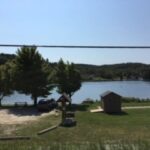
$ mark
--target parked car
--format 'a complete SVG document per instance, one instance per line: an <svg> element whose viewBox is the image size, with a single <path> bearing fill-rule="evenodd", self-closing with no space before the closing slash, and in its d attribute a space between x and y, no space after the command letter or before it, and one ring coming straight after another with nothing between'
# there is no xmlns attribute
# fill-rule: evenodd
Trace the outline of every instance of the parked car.
<svg viewBox="0 0 150 150"><path fill-rule="evenodd" d="M38 103L37 107L39 111L50 111L56 108L57 106L57 104L55 100L53 99L48 99L50 100L45 99L41 99Z"/></svg>
<svg viewBox="0 0 150 150"><path fill-rule="evenodd" d="M50 110L57 108L58 106L57 102L53 99L48 99L50 100L47 100L48 105Z"/></svg>

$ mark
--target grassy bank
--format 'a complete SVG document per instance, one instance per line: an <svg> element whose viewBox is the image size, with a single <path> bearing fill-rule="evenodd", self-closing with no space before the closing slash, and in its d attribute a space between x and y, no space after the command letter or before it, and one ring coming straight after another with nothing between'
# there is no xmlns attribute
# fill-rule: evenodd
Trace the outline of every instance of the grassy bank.
<svg viewBox="0 0 150 150"><path fill-rule="evenodd" d="M71 150L69 149L77 150L82 149L82 150L86 149L93 150L100 149L104 150L111 147L111 150L115 149L122 150L131 150L137 147L142 150L150 148L150 119L149 115L150 113L150 109L146 109L126 110L123 114L117 115L110 115L102 113L91 113L87 110L94 106L90 105L80 105L76 106L76 110L77 109L76 113L77 127L68 128L60 127L52 131L37 137L37 132L43 129L54 125L59 123L61 119L61 116L48 116L39 120L40 121L29 123L24 125L16 126L17 130L13 131L11 135L21 135L32 136L31 140L13 141L0 141L0 150L8 150L12 149L17 150L24 150L28 149L37 150L53 150L51 149L60 150ZM4 136L4 132L5 128L9 127L11 131L12 126L4 126L0 126L1 130L0 131L1 136Z"/></svg>
<svg viewBox="0 0 150 150"><path fill-rule="evenodd" d="M150 106L150 99L149 98L145 99L136 98L132 97L122 97L122 106ZM93 103L90 105L92 108L100 105L101 105L101 101L97 100L96 101L91 99L88 99L91 101L88 103Z"/></svg>

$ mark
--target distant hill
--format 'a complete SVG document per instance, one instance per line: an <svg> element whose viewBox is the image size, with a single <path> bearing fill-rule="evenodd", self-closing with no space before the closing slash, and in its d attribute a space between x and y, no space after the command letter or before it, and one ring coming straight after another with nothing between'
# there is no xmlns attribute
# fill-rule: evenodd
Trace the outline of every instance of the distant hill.
<svg viewBox="0 0 150 150"><path fill-rule="evenodd" d="M105 65L97 66L99 65L81 64L75 64L76 68L80 71L82 79L82 80L87 81L92 81L109 80L139 80L143 78L146 72L150 70L150 65L139 63L122 63L120 64ZM0 65L6 63L6 61L11 60L15 58L15 55L13 54L5 54L1 53L0 56ZM53 67L56 67L57 63L49 63L52 64L49 66Z"/></svg>
<svg viewBox="0 0 150 150"><path fill-rule="evenodd" d="M0 65L4 64L9 60L11 60L15 58L15 55L13 54L8 54L0 53Z"/></svg>
<svg viewBox="0 0 150 150"><path fill-rule="evenodd" d="M146 71L150 70L150 65L139 63L120 63L122 64L105 65L98 66L96 65L78 64L76 64L76 68L81 71L80 72L83 80L139 80L143 78Z"/></svg>

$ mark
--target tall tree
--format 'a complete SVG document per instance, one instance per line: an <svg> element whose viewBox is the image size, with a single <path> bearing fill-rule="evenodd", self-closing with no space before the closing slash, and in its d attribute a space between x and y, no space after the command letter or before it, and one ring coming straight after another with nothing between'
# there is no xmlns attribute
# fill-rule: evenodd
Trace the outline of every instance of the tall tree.
<svg viewBox="0 0 150 150"><path fill-rule="evenodd" d="M69 95L71 98L72 96L76 91L80 89L81 85L81 77L79 72L75 69L74 64L68 64L70 63L65 64L62 59L58 62L57 72L56 75L57 75L58 91L60 93L65 93Z"/></svg>
<svg viewBox="0 0 150 150"><path fill-rule="evenodd" d="M0 68L0 107L2 104L2 100L4 96L7 96L13 93L12 82L12 78L11 73L12 75L11 71L12 71L11 65L9 62L4 65L1 65Z"/></svg>
<svg viewBox="0 0 150 150"><path fill-rule="evenodd" d="M56 79L57 77L56 81L58 84L58 93L62 93L66 92L67 86L66 82L67 80L67 76L66 65L61 58L60 61L58 63L56 74Z"/></svg>
<svg viewBox="0 0 150 150"><path fill-rule="evenodd" d="M80 89L81 85L81 78L80 74L75 68L74 64L73 63L69 64L68 62L67 66L67 70L68 82L68 87L67 92L70 97L72 97L72 96L76 91Z"/></svg>
<svg viewBox="0 0 150 150"><path fill-rule="evenodd" d="M36 49L36 47L23 47L20 49L18 49L17 54L15 61L15 89L21 93L30 94L31 94L31 98L33 99L35 107L37 104L37 98L40 97L45 97L49 95L53 87L51 85L51 81L49 77L50 75L50 71L47 64L48 62L45 61Z"/></svg>

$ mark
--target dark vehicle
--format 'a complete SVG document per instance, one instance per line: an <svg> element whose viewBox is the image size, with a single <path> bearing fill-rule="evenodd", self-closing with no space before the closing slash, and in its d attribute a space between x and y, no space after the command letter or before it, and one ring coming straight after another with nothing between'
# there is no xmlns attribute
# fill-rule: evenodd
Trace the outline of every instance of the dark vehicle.
<svg viewBox="0 0 150 150"><path fill-rule="evenodd" d="M58 106L57 102L53 99L49 99L51 100L47 100L48 105L50 110L57 108Z"/></svg>
<svg viewBox="0 0 150 150"><path fill-rule="evenodd" d="M47 99L41 99L38 103L37 107L39 111L50 111L56 108L57 108L57 104L55 100L53 99L45 100Z"/></svg>

